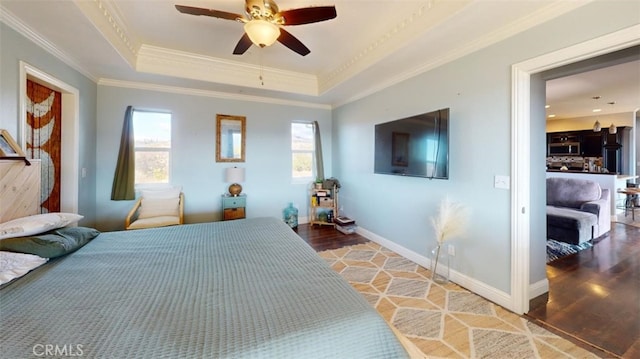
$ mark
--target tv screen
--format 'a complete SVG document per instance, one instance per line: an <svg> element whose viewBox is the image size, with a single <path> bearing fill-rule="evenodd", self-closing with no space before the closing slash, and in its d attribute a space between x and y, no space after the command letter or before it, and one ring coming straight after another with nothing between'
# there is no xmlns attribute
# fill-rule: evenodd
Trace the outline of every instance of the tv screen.
<svg viewBox="0 0 640 359"><path fill-rule="evenodd" d="M438 110L401 119L375 125L375 148L374 173L383 174L443 179L448 179L448 168L449 138L448 134L449 114L449 108Z"/></svg>

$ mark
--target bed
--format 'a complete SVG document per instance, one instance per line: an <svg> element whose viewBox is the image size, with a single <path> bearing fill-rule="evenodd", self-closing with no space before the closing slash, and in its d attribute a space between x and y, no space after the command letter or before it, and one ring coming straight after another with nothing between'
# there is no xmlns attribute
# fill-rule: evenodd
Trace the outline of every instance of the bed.
<svg viewBox="0 0 640 359"><path fill-rule="evenodd" d="M186 225L152 229L103 233L75 252L52 260L0 289L0 346L3 357L17 358L39 356L47 349L85 357L131 358L137 357L154 358L405 358L408 354L382 317L294 232L278 218L256 218L242 220Z"/></svg>

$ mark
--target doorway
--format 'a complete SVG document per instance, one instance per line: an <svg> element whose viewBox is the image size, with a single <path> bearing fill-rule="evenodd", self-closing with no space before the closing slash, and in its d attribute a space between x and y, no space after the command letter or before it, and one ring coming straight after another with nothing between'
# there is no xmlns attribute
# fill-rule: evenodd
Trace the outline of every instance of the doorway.
<svg viewBox="0 0 640 359"><path fill-rule="evenodd" d="M21 145L26 148L27 103L28 103L26 87L28 79L61 93L62 134L60 176L60 212L78 213L79 181L79 91L74 87L20 60L19 68L20 72L20 91L19 95L20 111L20 119L18 129L18 137Z"/></svg>
<svg viewBox="0 0 640 359"><path fill-rule="evenodd" d="M511 261L512 265L511 274L511 309L517 313L522 314L529 311L530 290L531 282L531 263L530 259L531 247L537 244L531 242L531 214L533 209L530 207L532 195L541 195L539 188L535 188L532 193L531 174L532 169L530 164L531 150L531 75L544 71L634 46L640 43L636 33L640 32L640 24L592 40L512 65L512 128L511 145L513 152L511 167L511 173L513 187L511 201Z"/></svg>

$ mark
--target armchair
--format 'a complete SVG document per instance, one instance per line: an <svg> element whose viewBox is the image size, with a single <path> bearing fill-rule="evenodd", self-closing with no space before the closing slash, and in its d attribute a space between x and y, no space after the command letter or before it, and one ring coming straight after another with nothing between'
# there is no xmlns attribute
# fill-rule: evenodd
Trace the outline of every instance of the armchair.
<svg viewBox="0 0 640 359"><path fill-rule="evenodd" d="M178 186L173 188L162 190L142 191L141 195L136 201L133 207L127 215L125 221L125 229L129 230L177 225L184 223L183 215L184 211L184 195Z"/></svg>

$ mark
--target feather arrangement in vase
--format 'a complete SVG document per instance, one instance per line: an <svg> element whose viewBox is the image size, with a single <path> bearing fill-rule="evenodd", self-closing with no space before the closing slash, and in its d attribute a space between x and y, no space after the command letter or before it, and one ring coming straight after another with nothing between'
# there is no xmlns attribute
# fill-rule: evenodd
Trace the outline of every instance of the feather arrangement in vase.
<svg viewBox="0 0 640 359"><path fill-rule="evenodd" d="M458 202L451 201L447 196L440 203L437 217L431 219L435 234L436 239L438 243L432 261L436 260L432 265L432 280L436 279L436 271L442 248L445 242L451 238L463 236L466 230L466 226L468 218L469 210L466 206Z"/></svg>

